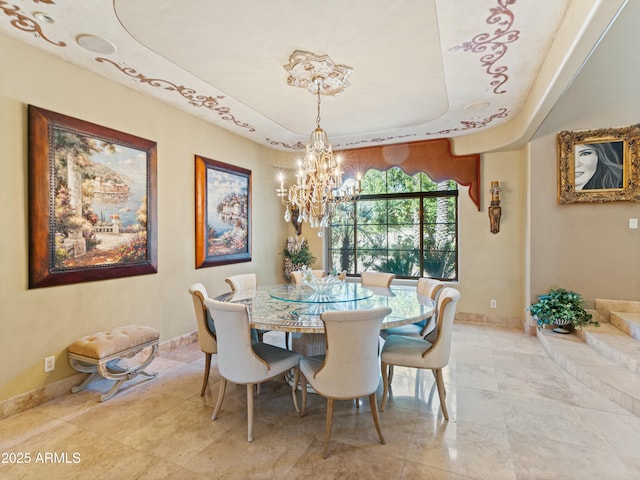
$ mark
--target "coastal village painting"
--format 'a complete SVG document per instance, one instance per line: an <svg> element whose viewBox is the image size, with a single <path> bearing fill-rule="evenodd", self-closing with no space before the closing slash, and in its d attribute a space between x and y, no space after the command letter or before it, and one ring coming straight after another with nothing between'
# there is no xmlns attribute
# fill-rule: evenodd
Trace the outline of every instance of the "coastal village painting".
<svg viewBox="0 0 640 480"><path fill-rule="evenodd" d="M52 270L73 269L92 266L135 263L147 260L147 159L145 151L101 140L82 134L53 127L53 149L54 175L52 195L54 225Z"/></svg>
<svg viewBox="0 0 640 480"><path fill-rule="evenodd" d="M28 105L29 129L29 288L36 288L157 273L157 146L156 142L35 106Z"/></svg>
<svg viewBox="0 0 640 480"><path fill-rule="evenodd" d="M207 171L207 257L216 257L241 254L249 253L248 235L249 205L249 185L247 176L210 168Z"/></svg>

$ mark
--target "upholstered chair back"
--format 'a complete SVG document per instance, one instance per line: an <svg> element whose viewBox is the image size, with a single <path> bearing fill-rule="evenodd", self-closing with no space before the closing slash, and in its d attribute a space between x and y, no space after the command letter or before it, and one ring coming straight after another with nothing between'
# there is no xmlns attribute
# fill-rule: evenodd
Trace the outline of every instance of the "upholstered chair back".
<svg viewBox="0 0 640 480"><path fill-rule="evenodd" d="M195 283L189 287L189 292L192 296L193 304L197 323L198 339L201 350L205 353L213 354L217 353L217 341L213 323L209 315L208 309L205 305L205 301L208 297L205 287L200 283Z"/></svg>
<svg viewBox="0 0 640 480"><path fill-rule="evenodd" d="M444 287L443 282L439 280L430 278L419 278L417 285L417 292L419 296L423 296L427 297L436 302L441 291Z"/></svg>
<svg viewBox="0 0 640 480"><path fill-rule="evenodd" d="M257 279L255 273L249 273L247 274L240 274L228 277L224 280L230 285L232 291L255 290L257 285Z"/></svg>
<svg viewBox="0 0 640 480"><path fill-rule="evenodd" d="M206 299L205 304L208 308L214 321L218 343L218 367L221 375L231 382L243 384L263 382L269 369L269 365L257 356L252 347L252 337L249 319L248 307L244 304L222 302L212 299Z"/></svg>
<svg viewBox="0 0 640 480"><path fill-rule="evenodd" d="M361 282L363 286L382 287L389 288L391 284L393 279L395 278L395 274L382 272L370 271L365 271L361 273Z"/></svg>
<svg viewBox="0 0 640 480"><path fill-rule="evenodd" d="M313 276L317 278L323 278L325 275L325 271L320 269L313 269L315 270L311 270Z"/></svg>
<svg viewBox="0 0 640 480"><path fill-rule="evenodd" d="M441 368L447 365L450 357L453 324L458 302L460 298L460 291L450 287L444 287L439 297L437 307L438 314L437 321L438 328L436 338L432 346L422 354L425 361L423 368Z"/></svg>
<svg viewBox="0 0 640 480"><path fill-rule="evenodd" d="M391 308L382 307L368 310L346 311L330 311L320 314L325 328L327 349L323 366L316 372L314 384L323 395L336 398L355 398L369 395L376 390L379 384L378 339L382 322L385 317L391 313Z"/></svg>

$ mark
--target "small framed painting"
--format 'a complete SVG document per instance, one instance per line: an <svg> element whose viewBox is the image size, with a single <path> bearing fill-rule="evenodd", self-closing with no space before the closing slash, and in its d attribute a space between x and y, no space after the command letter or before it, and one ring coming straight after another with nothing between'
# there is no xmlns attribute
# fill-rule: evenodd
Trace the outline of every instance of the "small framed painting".
<svg viewBox="0 0 640 480"><path fill-rule="evenodd" d="M196 269L206 267L251 261L251 170L209 159L196 155L195 162Z"/></svg>
<svg viewBox="0 0 640 480"><path fill-rule="evenodd" d="M563 131L558 134L558 200L560 204L575 203L618 202L640 201L640 159L639 154L640 124L627 127L576 131Z"/></svg>
<svg viewBox="0 0 640 480"><path fill-rule="evenodd" d="M156 143L151 141L30 105L28 109L29 129L29 287L34 288L157 273Z"/></svg>

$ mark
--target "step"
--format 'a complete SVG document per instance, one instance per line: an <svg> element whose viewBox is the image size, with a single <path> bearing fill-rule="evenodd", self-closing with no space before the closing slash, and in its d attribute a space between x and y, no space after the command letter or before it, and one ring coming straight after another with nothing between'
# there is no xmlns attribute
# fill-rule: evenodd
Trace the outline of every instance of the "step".
<svg viewBox="0 0 640 480"><path fill-rule="evenodd" d="M610 311L610 323L628 335L640 341L640 313Z"/></svg>
<svg viewBox="0 0 640 480"><path fill-rule="evenodd" d="M599 327L588 325L577 331L578 336L588 345L604 357L636 374L640 374L640 341L630 336L622 330L607 322L601 322Z"/></svg>
<svg viewBox="0 0 640 480"><path fill-rule="evenodd" d="M589 388L637 416L640 416L640 376L604 357L580 339L577 335L571 334L566 335L555 333L548 329L538 330L538 338L545 349L553 360L568 373Z"/></svg>

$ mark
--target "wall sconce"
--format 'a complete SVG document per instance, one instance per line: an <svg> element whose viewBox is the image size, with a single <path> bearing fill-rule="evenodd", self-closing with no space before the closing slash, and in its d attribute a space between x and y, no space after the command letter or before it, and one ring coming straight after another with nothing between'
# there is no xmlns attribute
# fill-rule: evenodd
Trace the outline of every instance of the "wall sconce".
<svg viewBox="0 0 640 480"><path fill-rule="evenodd" d="M500 224L501 213L500 200L500 195L501 189L498 181L491 181L490 194L491 192L491 200L490 205L488 211L490 222L490 229L491 233L495 234L499 232Z"/></svg>

